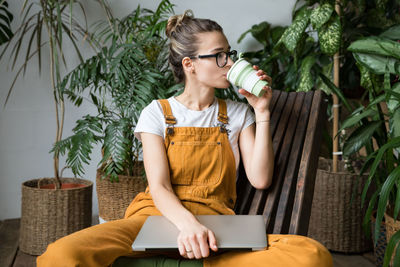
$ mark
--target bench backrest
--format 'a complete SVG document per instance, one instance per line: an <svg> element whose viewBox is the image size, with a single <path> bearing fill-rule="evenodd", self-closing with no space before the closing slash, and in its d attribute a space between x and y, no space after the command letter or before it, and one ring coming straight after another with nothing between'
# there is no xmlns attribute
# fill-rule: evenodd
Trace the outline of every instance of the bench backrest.
<svg viewBox="0 0 400 267"><path fill-rule="evenodd" d="M278 234L292 234L307 235L315 182L315 178L321 141L323 123L326 117L326 102L322 91L300 92L285 92L274 90L271 102L271 130L275 157L273 183L267 190L257 190L250 185L241 162L239 169L239 177L237 181L237 199L235 210L236 214L261 214L265 216L267 225L266 232Z"/></svg>

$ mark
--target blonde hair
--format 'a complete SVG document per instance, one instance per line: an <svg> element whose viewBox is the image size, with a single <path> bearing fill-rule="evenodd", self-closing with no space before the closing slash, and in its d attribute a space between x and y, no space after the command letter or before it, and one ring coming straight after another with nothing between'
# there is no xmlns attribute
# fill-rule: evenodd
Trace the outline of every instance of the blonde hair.
<svg viewBox="0 0 400 267"><path fill-rule="evenodd" d="M185 81L185 75L183 70L182 61L183 57L190 57L195 56L198 49L198 40L196 34L206 32L217 31L223 33L222 27L214 21L207 19L202 19L194 18L192 10L187 10L181 15L171 16L168 20L166 28L166 36L170 39L169 50L169 64L178 83Z"/></svg>

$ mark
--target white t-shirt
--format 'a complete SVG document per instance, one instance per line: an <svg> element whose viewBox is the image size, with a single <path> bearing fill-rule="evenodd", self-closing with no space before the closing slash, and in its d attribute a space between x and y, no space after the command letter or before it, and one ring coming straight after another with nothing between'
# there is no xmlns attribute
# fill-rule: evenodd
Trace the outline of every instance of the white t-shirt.
<svg viewBox="0 0 400 267"><path fill-rule="evenodd" d="M216 97L212 105L205 110L199 111L191 110L174 98L176 97L170 97L168 100L171 107L172 114L176 119L176 123L173 127L216 127L218 123L218 102ZM236 168L238 168L240 157L239 153L238 140L240 132L255 122L254 115L246 104L229 100L225 100L227 105L227 114L229 119L227 127L229 140L235 157ZM149 105L145 107L141 113L134 132L136 137L140 140L140 133L143 132L156 134L164 138L166 126L162 108L157 100L153 100Z"/></svg>

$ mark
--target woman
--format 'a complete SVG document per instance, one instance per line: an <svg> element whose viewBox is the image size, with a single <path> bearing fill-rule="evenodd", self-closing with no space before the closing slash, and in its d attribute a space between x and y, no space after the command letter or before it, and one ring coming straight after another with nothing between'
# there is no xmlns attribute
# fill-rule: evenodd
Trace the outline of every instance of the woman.
<svg viewBox="0 0 400 267"><path fill-rule="evenodd" d="M135 130L135 135L143 142L143 158L149 186L144 193L140 193L129 206L123 219L88 228L61 239L50 245L47 250L38 260L38 266L54 266L55 262L63 266L108 266L121 256L143 257L147 254L131 251L131 245L148 215L165 215L180 231L178 238L179 253L183 258L202 260L190 262L200 265L209 266L332 266L332 260L328 251L316 241L301 236L275 235L268 235L269 248L258 252L231 252L209 257L211 251L218 252L218 246L213 232L197 221L194 215L201 214L234 214L233 209L236 198L236 172L239 162L239 148L245 169L250 182L256 188L263 189L268 187L271 183L273 171L273 151L269 124L270 116L269 105L272 94L271 88L265 87L265 94L261 97L257 97L240 88L240 92L254 109L254 116L250 111L247 105L215 98L215 88L227 88L229 84L226 75L233 62L231 58L235 53L230 47L221 27L216 22L205 19L196 19L187 11L183 15L171 17L168 22L166 33L170 40L170 50L169 63L178 82L183 82L185 86L184 91L181 95L164 100L154 101L143 110ZM255 66L260 79L271 81L269 77Z"/></svg>

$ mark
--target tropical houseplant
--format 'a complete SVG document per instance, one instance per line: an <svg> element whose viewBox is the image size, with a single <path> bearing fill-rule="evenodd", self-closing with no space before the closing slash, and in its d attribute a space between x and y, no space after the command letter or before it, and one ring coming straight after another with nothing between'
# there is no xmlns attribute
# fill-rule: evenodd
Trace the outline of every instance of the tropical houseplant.
<svg viewBox="0 0 400 267"><path fill-rule="evenodd" d="M240 37L239 42L249 33L264 47L259 51L245 53L245 57L249 58L252 62L261 66L272 78L272 88L288 91L307 91L314 88L324 90L328 95L336 94L348 112L352 111L351 103L345 98L360 98L365 91L360 84L360 76L352 54L345 49L354 41L361 37L374 35L385 30L391 26L400 22L399 4L394 0L383 1L347 0L343 1L323 0L308 0L306 1L296 1L292 14L292 24L288 26L273 26L269 23L265 22L255 25ZM340 85L335 87L331 80L333 69L333 55L339 51L340 67L339 71ZM335 10L335 2L340 5L340 17ZM332 148L330 138L325 138L325 143L330 143L328 148ZM333 116L328 107L328 116Z"/></svg>
<svg viewBox="0 0 400 267"><path fill-rule="evenodd" d="M0 2L0 45L1 45L7 42L12 38L13 34L11 27L11 23L13 19L13 15L12 14L8 9L8 5L7 1L3 0L1 1Z"/></svg>
<svg viewBox="0 0 400 267"><path fill-rule="evenodd" d="M388 243L383 264L388 267L392 253L394 258L393 266L400 266L400 184L400 84L399 80L400 68L400 24L392 27L378 36L363 38L352 43L348 48L353 54L361 74L361 85L368 90L368 105L358 107L344 122L341 128L356 127L352 135L346 140L344 150L345 155L351 155L364 146L368 153L361 173L369 169L368 181L364 187L362 198L365 204L367 190L373 188L373 196L368 203L368 209L364 219L364 226L368 232L372 212L377 208L374 237L377 241L379 233L379 229L385 214L387 238ZM397 221L397 228L390 226Z"/></svg>
<svg viewBox="0 0 400 267"><path fill-rule="evenodd" d="M61 140L62 136L65 112L64 97L57 85L61 80L62 64L66 65L64 50L66 39L75 49L79 58L82 59L77 42L83 40L91 41L91 37L86 28L86 19L83 5L79 1L25 0L22 3L22 19L21 23L0 54L0 60L4 60L5 52L10 51L10 62L12 66L12 70L16 70L16 74L8 93L5 103L6 104L14 87L16 80L29 69L28 64L34 56L38 57L38 70L40 75L42 67L42 56L44 52L49 53L50 63L46 65L50 74L51 84L54 101L56 120L56 134L55 141ZM83 179L61 178L59 167L59 154L55 151L53 164L55 177L30 180L22 184L22 209L21 216L20 249L27 253L37 255L43 253L48 244L61 237L75 231L91 225L91 204L92 182ZM74 16L79 10L83 17L84 21L79 20ZM16 68L19 58L23 60L22 66ZM64 205L65 201L74 204L70 205ZM76 188L64 190L66 186ZM48 190L52 187L56 190ZM24 53L21 49L26 49Z"/></svg>
<svg viewBox="0 0 400 267"><path fill-rule="evenodd" d="M100 219L109 220L118 219L122 217L126 208L137 193L145 189L145 184L143 163L140 159L141 153L141 143L134 137L133 132L142 109L154 99L167 98L175 94L182 87L174 85L173 75L168 65L167 39L164 34L167 19L173 12L173 5L167 0L162 0L155 11L144 9L139 6L131 13L122 19L114 18L110 12L106 13L109 20L98 23L96 38L104 43L103 48L97 54L86 60L65 76L60 85L60 89L76 106L80 106L83 102L94 105L97 110L96 114L87 114L77 121L72 135L56 143L53 149L56 153L67 154L66 162L74 174L79 176L84 174L84 165L89 163L94 145L101 144L102 156L97 173L96 186L98 195ZM107 2L103 2L104 8Z"/></svg>
<svg viewBox="0 0 400 267"><path fill-rule="evenodd" d="M105 44L99 53L88 59L67 75L60 84L60 88L66 96L79 106L84 102L96 106L97 113L93 115L85 115L82 119L78 120L76 126L73 130L74 134L55 144L53 150L63 154L67 154L67 164L77 176L84 174L84 165L88 163L95 144L100 144L102 149L102 156L97 173L96 185L99 207L99 216L101 221L118 219L123 216L125 210L135 195L145 187L145 174L141 154L142 150L140 141L134 137L133 132L141 112L152 100L167 98L178 93L183 88L183 84L175 84L172 72L168 65L168 48L167 39L164 33L168 17L173 14L173 5L167 0L161 0L155 11L138 7L132 13L121 19L115 18L107 11L107 21L99 22L96 38ZM216 90L217 97L240 100L231 86L228 90ZM106 7L107 3L102 0L102 4Z"/></svg>
<svg viewBox="0 0 400 267"><path fill-rule="evenodd" d="M308 91L314 88L322 89L332 96L333 102L332 108L334 132L338 124L338 96L345 105L347 109L351 109L341 90L337 89L339 85L339 57L343 43L343 20L341 16L342 11L339 5L333 1L308 1L295 12L293 22L283 34L277 45L281 43L294 55L296 65L298 50L302 47L298 45L307 41L311 47L306 55L301 55L300 71L296 86L298 91ZM360 191L361 187L352 183L353 175L343 168L341 162L335 161L338 157L338 137L333 136L333 159L320 158L316 177L316 181L309 228L309 235L322 243L328 248L336 251L347 252L362 252L370 249L370 243L360 230L355 229L349 224L345 223L350 220L362 222L362 211L357 209L348 209L351 193L355 190ZM331 209L324 209L330 202L335 206ZM334 86L331 81L334 75ZM320 218L331 218L325 221ZM353 210L357 213L348 212ZM332 195L326 192L333 192Z"/></svg>
<svg viewBox="0 0 400 267"><path fill-rule="evenodd" d="M263 45L263 49L258 51L244 54L249 58L268 72L273 78L272 87L288 91L307 91L315 88L324 90L326 93L338 96L349 112L353 109L346 97L361 97L366 91L360 84L360 77L356 62L350 51L346 50L350 43L363 36L373 35L384 30L400 21L400 17L398 13L399 5L396 1L334 1L324 0L320 1L310 0L308 1L297 1L293 10L293 23L287 27L273 27L267 22L262 22L243 34L239 41L249 32ZM334 68L334 58L341 63L336 73L342 78L333 84L331 80ZM327 132L325 140L328 149L332 147L332 137L341 137L342 133L337 134L337 127L331 138ZM354 159L346 166L352 166L358 158L347 154L343 158L347 160ZM352 179L354 171L349 167L343 174ZM338 109L338 102L330 106ZM361 210L358 217L362 220L363 214ZM358 189L362 191L362 186L357 184ZM330 151L329 156L333 153L337 148ZM332 116L330 108L327 115ZM344 243L339 240L338 245ZM354 249L355 245L348 247ZM298 7L301 2L302 6Z"/></svg>

